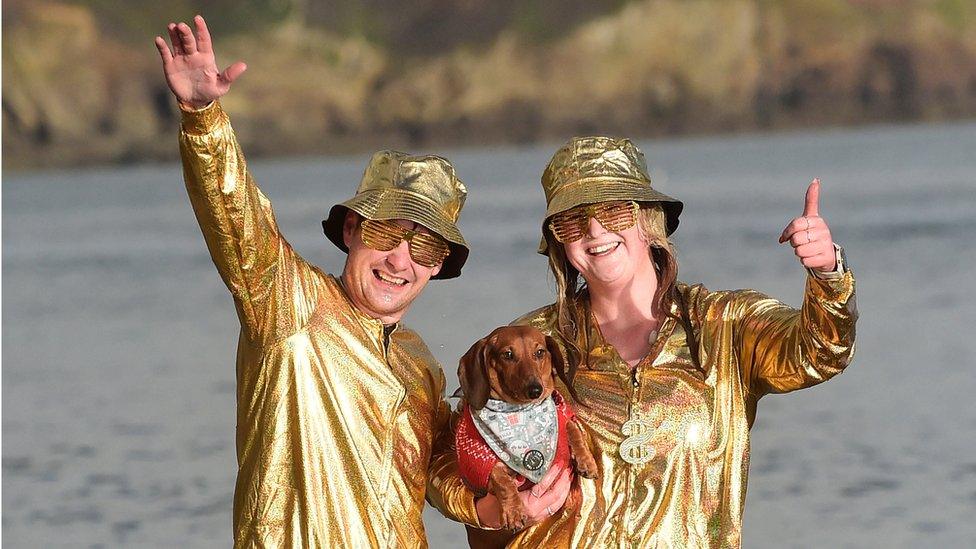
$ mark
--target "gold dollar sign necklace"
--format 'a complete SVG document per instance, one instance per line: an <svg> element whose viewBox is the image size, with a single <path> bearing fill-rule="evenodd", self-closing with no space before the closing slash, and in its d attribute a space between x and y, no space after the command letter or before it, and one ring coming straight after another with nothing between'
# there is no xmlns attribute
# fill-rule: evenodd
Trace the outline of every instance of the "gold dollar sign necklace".
<svg viewBox="0 0 976 549"><path fill-rule="evenodd" d="M621 427L622 434L627 437L621 443L618 449L619 454L624 461L632 465L641 465L653 459L655 452L654 448L649 444L653 431L653 424L640 413L639 394L640 386L638 364L634 368L632 373L633 392L630 407L630 417ZM650 355L655 355L654 350L658 334L658 330L654 330L649 334L648 341L652 348L645 360L649 358L654 359Z"/></svg>
<svg viewBox="0 0 976 549"><path fill-rule="evenodd" d="M636 413L632 411L631 417L622 425L621 430L624 435L628 437L621 442L619 449L619 454L624 461L632 465L641 465L651 460L655 456L655 451L649 444L652 432L652 424Z"/></svg>

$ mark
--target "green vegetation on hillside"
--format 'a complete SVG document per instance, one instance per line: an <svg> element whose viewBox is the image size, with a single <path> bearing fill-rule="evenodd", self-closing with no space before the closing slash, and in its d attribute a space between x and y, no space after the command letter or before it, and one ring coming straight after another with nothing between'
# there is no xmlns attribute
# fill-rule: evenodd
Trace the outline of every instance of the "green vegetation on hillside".
<svg viewBox="0 0 976 549"><path fill-rule="evenodd" d="M208 18L222 65L243 58L250 67L224 102L249 154L289 154L359 150L390 146L413 149L490 141L528 141L597 132L635 136L866 122L951 119L976 115L976 2L961 0L479 0L350 1L274 0L131 2L100 0L9 0L3 7L3 146L6 166L47 166L175 158L178 112L162 77L152 38L171 20L189 20L197 9Z"/></svg>

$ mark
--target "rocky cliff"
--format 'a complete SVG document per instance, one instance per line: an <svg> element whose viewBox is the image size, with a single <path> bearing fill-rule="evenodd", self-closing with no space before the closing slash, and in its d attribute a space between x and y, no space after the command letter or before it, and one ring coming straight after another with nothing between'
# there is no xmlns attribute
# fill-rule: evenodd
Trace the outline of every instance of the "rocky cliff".
<svg viewBox="0 0 976 549"><path fill-rule="evenodd" d="M592 5L572 18L557 11L560 2L464 2L452 27L452 2L420 1L420 16L396 18L392 2L373 0L358 5L336 1L332 11L319 4L267 2L291 7L239 32L217 31L225 11L204 12L214 29L219 64L245 59L250 68L223 102L249 155L318 153L397 147L414 150L497 141L522 142L596 132L634 136L910 120L940 120L976 116L976 3L963 0L650 0L569 4ZM48 167L175 158L178 113L161 73L151 33L164 31L166 21L148 8L141 24L120 28L99 3L10 2L3 6L3 167ZM323 24L325 13L343 13L345 24ZM367 8L386 15L370 28Z"/></svg>

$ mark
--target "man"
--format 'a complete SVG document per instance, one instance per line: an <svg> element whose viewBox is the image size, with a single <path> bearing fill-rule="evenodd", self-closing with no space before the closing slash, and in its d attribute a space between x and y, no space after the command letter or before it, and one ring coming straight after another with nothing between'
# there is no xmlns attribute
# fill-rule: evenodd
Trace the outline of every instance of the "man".
<svg viewBox="0 0 976 549"><path fill-rule="evenodd" d="M195 17L195 33L184 23L169 25L172 51L161 37L156 38L167 82L182 107L181 151L188 194L218 271L233 295L242 328L237 354L238 406L237 446L239 469L234 500L235 546L315 546L319 547L426 546L422 513L432 439L443 430L451 412L443 399L445 380L442 370L418 335L398 323L429 280L458 277L469 251L456 223L467 192L448 161L436 156L413 157L392 150L375 153L353 198L333 207L323 225L327 237L348 255L340 279L327 275L298 256L280 234L269 202L253 181L226 115L217 101L247 66L238 62L221 73L217 68L205 20ZM455 510L471 522L478 521L473 505Z"/></svg>

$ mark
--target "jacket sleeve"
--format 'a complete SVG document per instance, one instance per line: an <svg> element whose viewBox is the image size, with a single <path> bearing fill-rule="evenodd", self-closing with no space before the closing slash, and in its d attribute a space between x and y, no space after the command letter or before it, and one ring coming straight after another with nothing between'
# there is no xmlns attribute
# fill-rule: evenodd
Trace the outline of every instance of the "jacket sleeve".
<svg viewBox="0 0 976 549"><path fill-rule="evenodd" d="M270 202L258 188L248 171L246 162L228 118L217 101L198 111L183 110L180 148L186 186L190 200L212 258L222 279L231 292L246 338L259 345L265 345L292 335L307 323L315 302L315 271L298 256L280 234Z"/></svg>
<svg viewBox="0 0 976 549"><path fill-rule="evenodd" d="M855 323L858 315L855 302L855 288L853 274L848 271L841 277L834 279L823 279L812 276L807 277L803 302L799 310L789 307L781 302L754 291L732 291L722 316L730 321L733 352L737 352L743 381L748 384L749 393L755 398L768 393L784 393L818 384L841 372L851 361L854 353Z"/></svg>
<svg viewBox="0 0 976 549"><path fill-rule="evenodd" d="M426 497L428 502L445 516L455 521L479 528L483 528L479 521L475 504L475 495L462 481L459 472L455 444L455 432L461 415L457 412L453 412L443 397L444 377L441 372L441 397L435 421L434 438L430 463L428 470L428 479Z"/></svg>

